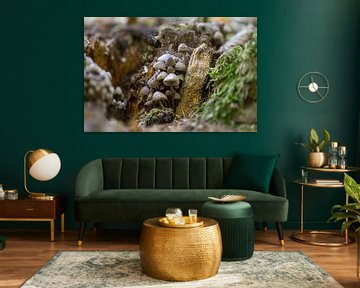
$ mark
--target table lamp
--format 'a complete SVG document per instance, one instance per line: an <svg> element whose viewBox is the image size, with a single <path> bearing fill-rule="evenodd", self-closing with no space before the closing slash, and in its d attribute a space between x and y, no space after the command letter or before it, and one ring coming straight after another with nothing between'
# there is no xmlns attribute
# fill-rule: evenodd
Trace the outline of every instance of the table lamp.
<svg viewBox="0 0 360 288"><path fill-rule="evenodd" d="M31 150L27 152L24 157L24 187L30 198L45 199L49 200L53 199L53 196L42 193L38 193L30 192L27 187L27 183L26 179L27 175L27 170L29 170L29 174L34 178L40 181L47 181L55 177L58 173L60 171L61 163L59 156L51 151L46 149L39 149L35 150Z"/></svg>

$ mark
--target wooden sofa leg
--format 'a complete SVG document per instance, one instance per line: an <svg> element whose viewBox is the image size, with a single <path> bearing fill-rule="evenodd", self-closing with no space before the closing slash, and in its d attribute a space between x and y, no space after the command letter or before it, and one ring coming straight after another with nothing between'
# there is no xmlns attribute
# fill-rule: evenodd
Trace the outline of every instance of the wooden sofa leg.
<svg viewBox="0 0 360 288"><path fill-rule="evenodd" d="M78 240L78 246L82 246L83 243L83 239L86 226L86 222L81 222L79 231Z"/></svg>
<svg viewBox="0 0 360 288"><path fill-rule="evenodd" d="M280 246L284 246L284 236L283 232L282 223L280 222L276 222L276 226L279 239L280 245Z"/></svg>
<svg viewBox="0 0 360 288"><path fill-rule="evenodd" d="M267 222L262 222L263 230L263 231L267 232L265 231L269 231L268 230Z"/></svg>

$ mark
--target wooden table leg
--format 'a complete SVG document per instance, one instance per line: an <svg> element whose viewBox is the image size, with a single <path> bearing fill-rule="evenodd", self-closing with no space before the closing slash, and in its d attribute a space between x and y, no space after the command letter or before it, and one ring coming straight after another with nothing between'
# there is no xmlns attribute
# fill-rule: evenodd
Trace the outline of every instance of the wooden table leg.
<svg viewBox="0 0 360 288"><path fill-rule="evenodd" d="M52 243L54 240L54 219L51 219L50 222L51 238Z"/></svg>
<svg viewBox="0 0 360 288"><path fill-rule="evenodd" d="M65 221L64 217L65 213L61 214L61 233L64 234L65 226Z"/></svg>

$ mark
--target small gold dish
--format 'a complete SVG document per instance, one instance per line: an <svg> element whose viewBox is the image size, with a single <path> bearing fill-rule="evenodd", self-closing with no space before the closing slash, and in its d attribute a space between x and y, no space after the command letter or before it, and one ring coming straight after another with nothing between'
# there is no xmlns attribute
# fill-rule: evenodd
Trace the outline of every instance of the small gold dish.
<svg viewBox="0 0 360 288"><path fill-rule="evenodd" d="M159 219L159 223L161 226L173 228L193 228L198 227L203 225L203 221L198 217L198 221L194 223L195 222L191 222L191 218L187 216L185 216L185 224L180 224L170 223L166 217L161 218Z"/></svg>
<svg viewBox="0 0 360 288"><path fill-rule="evenodd" d="M224 195L220 198L212 197L208 197L208 199L209 199L216 202L226 203L242 201L246 199L246 196L240 195Z"/></svg>

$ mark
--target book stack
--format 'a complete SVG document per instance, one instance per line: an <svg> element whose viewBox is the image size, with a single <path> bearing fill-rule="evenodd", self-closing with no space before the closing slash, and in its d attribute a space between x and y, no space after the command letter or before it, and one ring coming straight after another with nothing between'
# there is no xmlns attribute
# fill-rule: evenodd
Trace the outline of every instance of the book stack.
<svg viewBox="0 0 360 288"><path fill-rule="evenodd" d="M342 184L339 180L331 179L316 179L315 182L316 184L329 185L335 185Z"/></svg>

